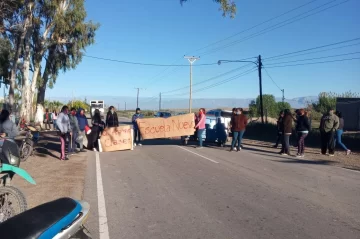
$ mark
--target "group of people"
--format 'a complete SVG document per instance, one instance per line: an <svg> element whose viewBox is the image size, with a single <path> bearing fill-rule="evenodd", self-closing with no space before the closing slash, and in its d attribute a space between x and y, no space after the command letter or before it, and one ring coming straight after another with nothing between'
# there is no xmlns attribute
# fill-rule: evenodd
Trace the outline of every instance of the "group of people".
<svg viewBox="0 0 360 239"><path fill-rule="evenodd" d="M298 150L296 156L297 157L304 157L305 149L305 139L308 135L311 130L311 124L308 117L307 112L303 109L299 109L295 111L295 116L293 116L290 110L286 108L286 110L280 112L279 117L277 123L278 131L278 135L276 143L273 148L277 148L280 141L281 141L282 147L280 153L282 155L290 155L290 137L293 133L293 122L295 122L295 131L294 133L297 139L297 146ZM342 143L341 136L343 132L344 122L341 112L334 112L334 109L330 109L327 113L322 116L319 129L320 129L321 141L321 154L326 155L328 150L328 156L334 156L335 146L335 142L339 144L346 152L347 156L351 151Z"/></svg>
<svg viewBox="0 0 360 239"><path fill-rule="evenodd" d="M56 125L57 116L58 114L56 110L53 110L53 112L49 112L49 109L46 109L44 114L43 117L43 121L45 128L45 130L51 130L51 124L53 124L53 129L57 129L57 123Z"/></svg>
<svg viewBox="0 0 360 239"><path fill-rule="evenodd" d="M57 116L56 122L56 126L58 130L59 135L61 144L61 151L60 160L68 160L70 155L76 154L80 152L85 152L85 144L89 150L97 151L97 146L98 140L102 131L107 127L118 127L119 125L118 118L114 107L110 106L108 112L106 116L106 122L104 122L98 109L95 110L91 120L92 127L89 126L88 121L86 117L84 109L80 108L78 110L72 107L70 111L68 106L63 106L60 113ZM66 150L65 152L66 143L68 143L68 149L66 154ZM79 146L79 150L77 150L77 143Z"/></svg>

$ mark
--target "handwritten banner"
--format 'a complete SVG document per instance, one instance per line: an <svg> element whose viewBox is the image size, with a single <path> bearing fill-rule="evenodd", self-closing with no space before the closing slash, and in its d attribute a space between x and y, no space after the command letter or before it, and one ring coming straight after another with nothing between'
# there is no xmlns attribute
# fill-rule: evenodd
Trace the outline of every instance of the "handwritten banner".
<svg viewBox="0 0 360 239"><path fill-rule="evenodd" d="M188 135L193 135L195 130L194 131L195 122L194 118L194 114L187 114L166 118L156 118L138 119L137 122L142 138L145 139L168 138Z"/></svg>
<svg viewBox="0 0 360 239"><path fill-rule="evenodd" d="M99 141L101 146L100 152L107 152L125 150L132 150L133 148L133 131L130 125L125 125L127 126L112 127L104 129Z"/></svg>

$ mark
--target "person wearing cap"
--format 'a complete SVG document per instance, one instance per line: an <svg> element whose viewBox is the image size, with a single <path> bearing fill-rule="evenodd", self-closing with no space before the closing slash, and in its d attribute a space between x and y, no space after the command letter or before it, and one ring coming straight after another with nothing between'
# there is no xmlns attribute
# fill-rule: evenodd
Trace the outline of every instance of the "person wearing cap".
<svg viewBox="0 0 360 239"><path fill-rule="evenodd" d="M339 117L334 114L334 110L332 107L328 112L327 114L324 114L321 120L320 124L321 144L321 152L324 156L327 152L327 149L329 152L329 156L334 156L334 151L335 145L334 138L336 130L339 128Z"/></svg>
<svg viewBox="0 0 360 239"><path fill-rule="evenodd" d="M137 122L137 120L143 118L140 112L141 112L139 107L138 109L137 107L136 112L132 117L132 119L134 134L134 146L141 146L141 137L139 128Z"/></svg>

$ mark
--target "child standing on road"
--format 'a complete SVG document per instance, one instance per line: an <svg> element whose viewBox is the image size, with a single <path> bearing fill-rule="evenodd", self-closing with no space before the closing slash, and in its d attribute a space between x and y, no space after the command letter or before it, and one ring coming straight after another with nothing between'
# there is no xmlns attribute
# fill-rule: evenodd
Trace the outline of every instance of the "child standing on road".
<svg viewBox="0 0 360 239"><path fill-rule="evenodd" d="M46 109L46 111L44 115L44 119L43 122L45 125L45 130L51 130L51 126L50 124L52 121L52 115L53 114L49 113L49 109Z"/></svg>
<svg viewBox="0 0 360 239"><path fill-rule="evenodd" d="M138 108L137 107L136 112L132 117L132 119L134 134L134 146L139 145L137 146L141 146L141 136L140 131L138 127L137 120L142 118L142 115L140 113L140 108Z"/></svg>
<svg viewBox="0 0 360 239"><path fill-rule="evenodd" d="M280 154L283 155L290 155L290 145L289 140L292 133L292 124L293 118L289 109L285 109L287 110L284 110L284 117L282 123L282 148Z"/></svg>
<svg viewBox="0 0 360 239"><path fill-rule="evenodd" d="M337 144L341 147L346 151L346 155L348 155L352 152L342 143L342 135L344 131L344 120L342 116L342 113L338 111L337 110L335 114L338 116L339 120L339 126L337 130L336 131L335 144Z"/></svg>

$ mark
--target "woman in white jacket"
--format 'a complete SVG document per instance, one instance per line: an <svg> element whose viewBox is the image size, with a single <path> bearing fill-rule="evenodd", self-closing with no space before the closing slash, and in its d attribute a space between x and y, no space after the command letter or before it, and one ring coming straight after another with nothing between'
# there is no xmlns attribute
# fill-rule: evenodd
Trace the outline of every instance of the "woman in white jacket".
<svg viewBox="0 0 360 239"><path fill-rule="evenodd" d="M61 148L61 153L60 160L67 160L69 159L67 155L65 153L65 147L66 141L72 133L70 132L72 132L70 124L70 120L68 114L69 111L68 106L63 106L62 109L57 118L56 123L57 126L60 134Z"/></svg>

